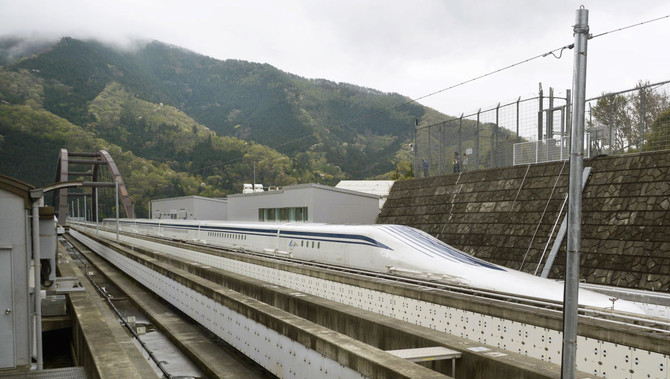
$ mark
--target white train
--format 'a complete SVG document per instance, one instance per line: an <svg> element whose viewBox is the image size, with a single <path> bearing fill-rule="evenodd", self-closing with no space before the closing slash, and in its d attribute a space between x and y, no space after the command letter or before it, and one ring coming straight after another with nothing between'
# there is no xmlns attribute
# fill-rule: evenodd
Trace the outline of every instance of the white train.
<svg viewBox="0 0 670 379"><path fill-rule="evenodd" d="M282 224L274 223L250 223L215 221L120 219L119 229L126 232L164 237L178 240L203 242L215 246L241 248L252 251L280 254L299 259L407 276L421 276L478 289L500 292L544 300L563 301L563 283L538 277L481 260L452 247L424 232L410 227L398 225L342 225L295 223ZM608 296L586 290L579 290L579 305L644 314L642 310L634 304L623 300L612 301ZM107 219L102 222L106 228L115 228L116 219Z"/></svg>

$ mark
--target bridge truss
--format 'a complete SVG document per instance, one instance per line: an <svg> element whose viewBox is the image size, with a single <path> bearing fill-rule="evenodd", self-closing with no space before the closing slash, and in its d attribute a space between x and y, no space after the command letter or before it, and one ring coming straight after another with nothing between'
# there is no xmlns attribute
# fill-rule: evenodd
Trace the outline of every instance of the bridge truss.
<svg viewBox="0 0 670 379"><path fill-rule="evenodd" d="M120 206L124 209L126 217L135 219L134 208L129 196L125 183L113 159L105 149L97 152L69 152L65 149L61 149L59 155L55 182L65 182L81 178L89 178L89 181L83 181L84 192L71 192L66 188L53 192L53 204L57 211L59 224L65 225L68 214L68 198L81 196L92 198L91 204L97 204L98 188L114 188L118 182ZM102 181L105 166L115 181ZM92 220L98 220L98 208L91 205L91 216ZM87 194L87 188L91 189Z"/></svg>

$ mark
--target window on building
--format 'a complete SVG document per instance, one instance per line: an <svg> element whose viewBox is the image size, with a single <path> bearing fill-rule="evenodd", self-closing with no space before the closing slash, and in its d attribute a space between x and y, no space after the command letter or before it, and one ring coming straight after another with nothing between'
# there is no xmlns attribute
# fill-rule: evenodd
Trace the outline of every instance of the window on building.
<svg viewBox="0 0 670 379"><path fill-rule="evenodd" d="M308 222L308 212L307 207L285 207L283 208L260 208L258 211L258 217L259 221L269 222L276 221L299 222Z"/></svg>

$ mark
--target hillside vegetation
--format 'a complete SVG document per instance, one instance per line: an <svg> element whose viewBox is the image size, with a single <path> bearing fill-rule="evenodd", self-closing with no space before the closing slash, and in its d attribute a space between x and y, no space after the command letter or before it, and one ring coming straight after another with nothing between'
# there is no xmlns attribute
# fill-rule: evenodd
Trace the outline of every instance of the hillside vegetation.
<svg viewBox="0 0 670 379"><path fill-rule="evenodd" d="M313 182L333 185L342 179L404 177L411 171L409 144L413 137L415 119L437 119L447 117L413 102L403 96L321 79L307 79L283 72L269 65L235 60L218 60L158 42L152 42L132 50L119 50L96 42L64 38L55 44L33 43L22 57L17 40L0 41L0 122L0 172L40 186L53 182L59 149L82 151L108 150L120 167L134 201L138 215L144 215L149 198L185 195L221 196L240 191L243 183L252 181L255 173L256 182L276 186Z"/></svg>

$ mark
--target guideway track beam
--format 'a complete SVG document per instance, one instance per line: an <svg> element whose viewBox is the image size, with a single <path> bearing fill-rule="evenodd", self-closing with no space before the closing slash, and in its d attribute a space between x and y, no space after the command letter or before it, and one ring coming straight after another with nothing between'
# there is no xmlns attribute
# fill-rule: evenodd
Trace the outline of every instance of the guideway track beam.
<svg viewBox="0 0 670 379"><path fill-rule="evenodd" d="M112 259L129 270L142 270L143 275L130 275L140 282L150 280L147 276L153 277L158 275L177 284L178 290L169 289L171 294L185 300L185 296L178 293L193 293L194 299L209 298L206 302L213 306L222 306L222 313L215 317L227 334L243 333L245 328L249 327L248 333L253 334L252 329L260 328L269 333L265 337L275 342L270 333L274 332L284 336L279 339L289 345L276 348L267 346L268 341L263 341L262 346L249 346L256 335L248 335L243 342L240 338L223 339L246 354L245 348L262 350L267 355L287 353L287 348L297 356L297 350L309 349L306 360L296 359L291 362L295 366L308 365L312 367L296 367L297 370L315 370L316 359L322 357L324 367L341 366L343 376L350 376L414 378L436 378L445 376L426 368L412 363L333 331L209 281L149 257L145 257L111 242L94 239L71 230L74 236L89 247L107 259ZM207 312L204 307L198 310L180 306L178 301L169 301L195 320L203 323L205 315L196 312ZM290 362L282 362L279 367L272 365L266 369L278 376L289 376L280 374L290 372L284 365ZM246 319L255 323L253 328L245 325ZM219 330L209 330L221 337Z"/></svg>
<svg viewBox="0 0 670 379"><path fill-rule="evenodd" d="M220 378L243 377L249 378L259 375L248 368L248 364L239 363L234 359L227 358L226 355L231 355L231 347L223 347L206 336L202 328L190 322L186 322L163 302L156 299L155 295L140 285L129 280L127 276L90 250L70 235L66 235L66 239L103 275L123 292L127 298L139 306L151 322L165 335L209 378L213 379Z"/></svg>

